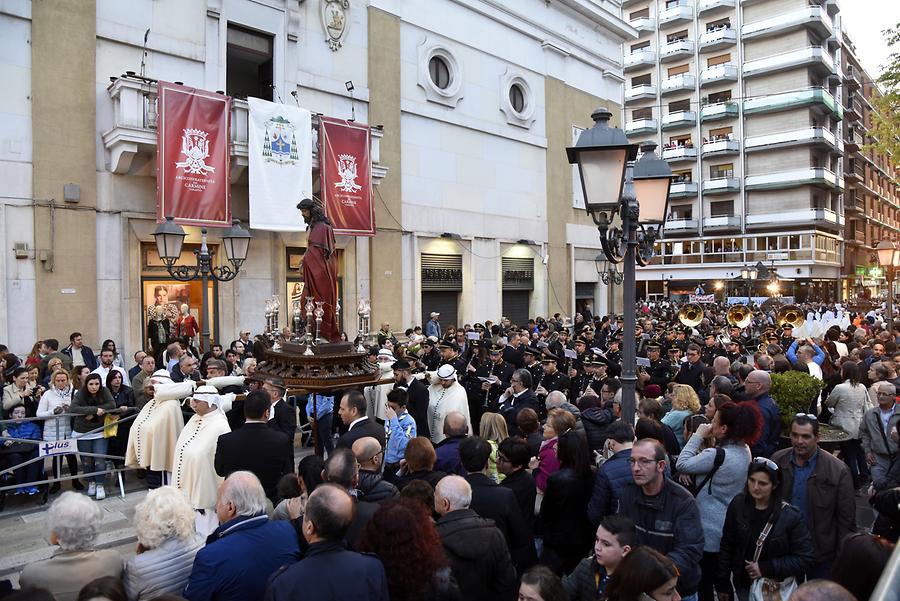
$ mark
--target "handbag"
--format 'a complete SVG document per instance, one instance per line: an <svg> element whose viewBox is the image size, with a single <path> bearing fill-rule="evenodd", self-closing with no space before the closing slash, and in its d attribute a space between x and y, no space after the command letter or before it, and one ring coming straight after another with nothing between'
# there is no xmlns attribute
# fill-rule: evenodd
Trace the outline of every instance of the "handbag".
<svg viewBox="0 0 900 601"><path fill-rule="evenodd" d="M751 586L749 596L750 601L788 601L791 595L797 588L795 577L791 576L781 580L763 577L754 580ZM776 510L763 529L758 538L753 558L753 563L758 563L764 543L772 528L780 512ZM787 503L781 503L783 507Z"/></svg>
<svg viewBox="0 0 900 601"><path fill-rule="evenodd" d="M104 416L104 421L103 438L113 438L117 436L119 415L117 414L106 413Z"/></svg>

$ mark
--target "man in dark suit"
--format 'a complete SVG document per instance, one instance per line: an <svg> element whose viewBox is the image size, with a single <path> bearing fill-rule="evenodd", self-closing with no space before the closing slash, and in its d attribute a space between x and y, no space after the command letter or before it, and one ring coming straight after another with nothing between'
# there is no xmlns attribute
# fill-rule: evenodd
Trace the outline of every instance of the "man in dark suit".
<svg viewBox="0 0 900 601"><path fill-rule="evenodd" d="M287 403L284 399L286 389L283 382L280 378L270 378L263 385L263 390L268 393L271 405L270 414L268 422L269 427L282 432L287 435L293 445L294 438L297 428L297 417L295 409Z"/></svg>
<svg viewBox="0 0 900 601"><path fill-rule="evenodd" d="M417 435L430 438L430 433L427 415L429 400L428 388L424 381L413 377L411 373L411 366L404 358L394 362L392 367L395 383L395 388L405 388L407 392L407 409L411 417L415 420Z"/></svg>
<svg viewBox="0 0 900 601"><path fill-rule="evenodd" d="M340 436L336 444L336 448L343 448L352 449L353 442L364 437L372 437L379 441L383 450L385 446L385 429L366 415L367 402L363 394L357 390L350 390L341 397L338 413L341 420L348 428L347 432Z"/></svg>
<svg viewBox="0 0 900 601"><path fill-rule="evenodd" d="M293 447L288 437L283 433L267 426L270 409L270 398L265 392L258 390L250 393L244 403L245 425L241 429L219 436L214 461L216 472L219 476L226 477L236 471L250 471L258 477L268 497L274 505L278 502L276 488L282 475L293 473Z"/></svg>
<svg viewBox="0 0 900 601"><path fill-rule="evenodd" d="M499 399L500 404L499 411L507 423L508 432L513 436L521 436L516 423L518 414L522 409L530 408L539 413L537 396L531 388L532 382L532 373L527 369L523 368L515 371L510 380L510 385Z"/></svg>
<svg viewBox="0 0 900 601"><path fill-rule="evenodd" d="M488 476L488 460L491 453L491 445L485 440L476 436L471 436L460 442L460 460L468 474L465 478L472 488L472 497L470 508L481 517L493 520L497 528L503 533L516 567L521 571L530 566L523 564L533 563L534 555L533 539L529 536L530 530L522 515L518 501L513 491L499 485Z"/></svg>

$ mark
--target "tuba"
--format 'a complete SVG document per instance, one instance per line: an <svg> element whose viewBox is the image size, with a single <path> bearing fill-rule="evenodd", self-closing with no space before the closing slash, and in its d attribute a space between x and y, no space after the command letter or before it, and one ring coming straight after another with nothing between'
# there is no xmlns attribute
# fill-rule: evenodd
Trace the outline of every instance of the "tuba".
<svg viewBox="0 0 900 601"><path fill-rule="evenodd" d="M731 326L743 329L750 325L752 321L752 312L746 305L736 305L728 309L726 316L727 321Z"/></svg>
<svg viewBox="0 0 900 601"><path fill-rule="evenodd" d="M778 310L775 319L777 325L782 326L789 324L795 328L798 328L803 325L805 321L805 317L801 308L796 305L787 305Z"/></svg>
<svg viewBox="0 0 900 601"><path fill-rule="evenodd" d="M690 303L681 308L678 313L678 319L681 324L688 327L693 328L700 324L704 316L703 311L700 305L695 303Z"/></svg>

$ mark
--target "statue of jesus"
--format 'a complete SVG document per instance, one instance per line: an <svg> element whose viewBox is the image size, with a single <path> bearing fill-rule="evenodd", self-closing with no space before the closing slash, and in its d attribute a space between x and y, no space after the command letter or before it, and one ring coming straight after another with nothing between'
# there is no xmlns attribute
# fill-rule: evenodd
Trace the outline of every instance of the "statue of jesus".
<svg viewBox="0 0 900 601"><path fill-rule="evenodd" d="M307 226L308 238L307 249L304 255L302 266L304 283L303 297L313 296L314 300L323 302L324 313L319 334L321 338L333 342L340 340L340 333L335 317L335 309L337 297L337 271L335 243L332 225L317 202L307 198L298 203L297 207L300 211Z"/></svg>

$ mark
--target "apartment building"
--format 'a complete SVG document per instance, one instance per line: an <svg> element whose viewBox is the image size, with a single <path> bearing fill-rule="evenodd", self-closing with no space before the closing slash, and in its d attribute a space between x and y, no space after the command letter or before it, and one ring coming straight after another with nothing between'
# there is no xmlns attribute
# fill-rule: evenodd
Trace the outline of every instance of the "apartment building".
<svg viewBox="0 0 900 601"><path fill-rule="evenodd" d="M638 297L692 293L698 285L710 288L716 280L735 283L729 290L747 290L739 279L742 266L763 263L781 278L781 294L799 299L837 299L840 288L844 222L842 199L844 188L840 53L841 43L839 9L836 0L623 0L623 19L640 32L637 40L623 45L625 84L625 131L631 141L654 140L676 176L671 189L670 217L657 256L650 266L638 270ZM754 296L766 296L765 282L757 282Z"/></svg>
<svg viewBox="0 0 900 601"><path fill-rule="evenodd" d="M845 227L844 235L845 245L842 296L847 299L868 293L874 296L885 291L886 282L878 270L871 270L878 263L874 256L874 249L880 241L887 239L897 241L900 228L900 180L897 168L883 155L864 150L865 145L874 142L869 133L875 111L871 101L878 93L873 77L860 64L852 41L843 33L841 46L844 107L843 131L845 152L844 169L846 188L844 195Z"/></svg>

